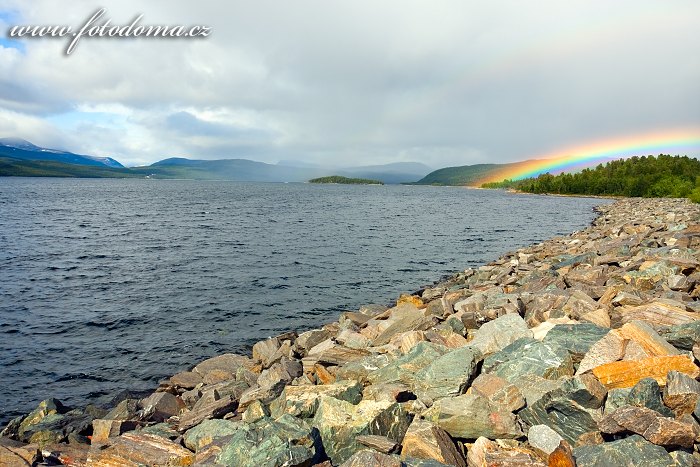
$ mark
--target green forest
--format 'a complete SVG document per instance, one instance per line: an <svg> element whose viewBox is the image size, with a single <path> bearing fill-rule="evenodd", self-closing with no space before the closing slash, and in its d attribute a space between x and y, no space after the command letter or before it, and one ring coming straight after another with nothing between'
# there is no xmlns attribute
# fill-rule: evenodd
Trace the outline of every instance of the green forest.
<svg viewBox="0 0 700 467"><path fill-rule="evenodd" d="M700 202L700 161L686 156L661 155L657 156L639 156L617 160L575 173L565 173L557 175L542 174L537 177L520 180L507 180L481 185L485 188L509 188L531 193L542 193L584 195L596 195L638 197L687 197L696 202Z"/></svg>

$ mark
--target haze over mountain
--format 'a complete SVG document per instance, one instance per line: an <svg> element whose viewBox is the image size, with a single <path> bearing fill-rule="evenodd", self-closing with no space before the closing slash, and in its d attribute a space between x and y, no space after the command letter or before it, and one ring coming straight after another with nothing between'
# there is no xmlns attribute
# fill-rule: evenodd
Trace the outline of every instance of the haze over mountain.
<svg viewBox="0 0 700 467"><path fill-rule="evenodd" d="M314 178L332 175L375 179L391 184L413 182L420 179L430 172L431 168L423 164L410 162L356 167L325 167L318 165L300 163L296 166L294 161L288 161L289 166L283 163L271 164L245 159L198 160L183 158L170 158L159 161L151 165L127 168L114 159L79 155L64 151L39 147L25 140L14 138L0 139L0 175L35 176L114 177L186 178L185 179L250 181L265 182L304 182Z"/></svg>

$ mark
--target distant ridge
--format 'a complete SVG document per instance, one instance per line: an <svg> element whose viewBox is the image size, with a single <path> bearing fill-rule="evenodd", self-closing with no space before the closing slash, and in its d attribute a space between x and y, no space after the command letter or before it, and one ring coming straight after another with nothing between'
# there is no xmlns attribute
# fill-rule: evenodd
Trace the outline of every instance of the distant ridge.
<svg viewBox="0 0 700 467"><path fill-rule="evenodd" d="M11 138L0 138L0 157L3 157L15 160L30 161L50 161L68 164L74 164L100 167L123 168L124 166L114 159L107 157L99 157L75 154L74 153L41 147L37 146L30 142L19 138L9 137Z"/></svg>

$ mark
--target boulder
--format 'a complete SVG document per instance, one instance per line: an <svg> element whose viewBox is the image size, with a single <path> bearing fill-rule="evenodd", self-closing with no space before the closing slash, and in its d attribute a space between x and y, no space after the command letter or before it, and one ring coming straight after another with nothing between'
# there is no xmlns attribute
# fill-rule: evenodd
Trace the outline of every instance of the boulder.
<svg viewBox="0 0 700 467"><path fill-rule="evenodd" d="M527 434L528 442L533 448L537 449L548 456L558 447L563 438L555 431L547 425L535 425L530 427Z"/></svg>
<svg viewBox="0 0 700 467"><path fill-rule="evenodd" d="M358 404L362 398L362 385L354 381L340 381L335 384L311 386L286 386L279 398L272 402L270 408L272 416L276 418L286 413L295 417L310 418L314 416L322 396L331 397L348 402L352 404Z"/></svg>
<svg viewBox="0 0 700 467"><path fill-rule="evenodd" d="M675 412L676 416L681 416L687 414L691 414L698 409L700 402L700 384L699 382L683 373L672 371L667 374L667 382L663 392L663 400L664 404Z"/></svg>
<svg viewBox="0 0 700 467"><path fill-rule="evenodd" d="M216 419L209 419L192 428L185 433L183 437L183 441L185 446L192 451L197 452L211 443L216 439L232 435L242 427L244 423L235 421Z"/></svg>
<svg viewBox="0 0 700 467"><path fill-rule="evenodd" d="M659 334L670 344L678 349L688 351L692 350L694 345L700 341L700 320L668 327L664 327L659 330Z"/></svg>
<svg viewBox="0 0 700 467"><path fill-rule="evenodd" d="M354 453L353 455L340 465L340 467L403 467L403 464L398 456L385 454L368 449L364 449Z"/></svg>
<svg viewBox="0 0 700 467"><path fill-rule="evenodd" d="M122 435L109 444L104 446L100 449L91 449L86 462L86 467L123 466L152 465L187 466L193 465L195 457L192 452L173 442L155 435L131 432Z"/></svg>
<svg viewBox="0 0 700 467"><path fill-rule="evenodd" d="M233 433L228 441L222 448L216 459L219 464L230 466L259 466L312 465L314 461L320 459L319 440L315 431L305 422L288 415L284 415L276 420L265 418L250 424L243 424Z"/></svg>
<svg viewBox="0 0 700 467"><path fill-rule="evenodd" d="M426 403L434 401L441 398L459 395L465 391L468 383L475 371L478 363L481 359L480 351L469 346L453 350L437 358L427 366L416 373L413 388L420 399Z"/></svg>
<svg viewBox="0 0 700 467"><path fill-rule="evenodd" d="M499 406L491 404L487 398L477 394L465 394L457 397L439 399L430 409L424 413L424 417L454 437L460 438L475 439L481 436L489 438L517 438L523 435L514 414Z"/></svg>
<svg viewBox="0 0 700 467"><path fill-rule="evenodd" d="M625 347L625 340L617 330L612 330L592 345L581 360L577 369L576 374L581 374L603 364L614 362L620 360L624 357Z"/></svg>
<svg viewBox="0 0 700 467"><path fill-rule="evenodd" d="M198 373L202 377L212 370L225 370L232 374L236 374L237 370L242 367L248 369L253 368L254 362L250 359L244 356L229 353L220 355L207 359L195 366L192 372Z"/></svg>
<svg viewBox="0 0 700 467"><path fill-rule="evenodd" d="M628 393L626 401L628 405L639 407L645 407L655 411L666 417L673 417L674 415L670 409L663 404L661 397L661 390L657 381L652 378L646 378L639 381Z"/></svg>
<svg viewBox="0 0 700 467"><path fill-rule="evenodd" d="M692 359L684 355L677 356L651 357L636 361L621 361L604 364L594 368L592 372L607 389L632 387L642 379L650 377L655 379L661 385L665 385L668 372L675 371L687 374L694 379L700 376L700 368L694 363Z"/></svg>
<svg viewBox="0 0 700 467"><path fill-rule="evenodd" d="M448 348L428 342L420 342L406 354L381 368L367 373L366 380L372 384L395 382L402 382L410 386L414 383L417 372L428 366L434 361L443 355L449 352Z"/></svg>
<svg viewBox="0 0 700 467"><path fill-rule="evenodd" d="M665 340L648 324L642 321L634 320L623 325L618 331L623 338L632 340L638 343L644 350L648 356L660 356L679 355L679 351Z"/></svg>
<svg viewBox="0 0 700 467"><path fill-rule="evenodd" d="M572 356L574 363L580 362L585 354L590 350L592 346L607 334L611 330L589 323L582 323L580 324L563 324L557 325L547 333L542 342L545 344L551 344L567 350Z"/></svg>
<svg viewBox="0 0 700 467"><path fill-rule="evenodd" d="M501 350L514 342L520 338L532 338L532 331L529 330L525 321L517 314L506 314L494 320L483 324L474 334L474 339L468 344L472 347L479 350L482 355L487 355Z"/></svg>
<svg viewBox="0 0 700 467"><path fill-rule="evenodd" d="M628 431L639 434L654 444L664 446L678 446L692 449L696 435L692 425L672 418L666 417L651 409L645 407L625 406L618 409L601 421L600 428L604 433L616 434Z"/></svg>
<svg viewBox="0 0 700 467"><path fill-rule="evenodd" d="M185 404L179 396L175 396L166 392L157 392L140 402L146 412L151 413L150 419L157 422L161 422L173 416L179 415L186 407Z"/></svg>
<svg viewBox="0 0 700 467"><path fill-rule="evenodd" d="M481 372L494 374L514 384L524 375L531 374L549 379L557 379L563 376L570 376L574 373L572 360L568 351L556 344L541 342L532 339L522 338L498 352L485 358Z"/></svg>
<svg viewBox="0 0 700 467"><path fill-rule="evenodd" d="M511 446L505 446L484 437L479 437L473 444L469 450L467 457L469 466L480 467L514 466L523 467L544 467L547 465L539 459L536 453L526 448Z"/></svg>
<svg viewBox="0 0 700 467"><path fill-rule="evenodd" d="M401 442L410 422L410 418L401 405L396 402L363 400L356 405L328 396L321 396L317 411L311 424L318 428L326 454L334 464L340 464L346 460L354 453L364 448L357 440L358 435L374 435L385 436L397 443Z"/></svg>
<svg viewBox="0 0 700 467"><path fill-rule="evenodd" d="M450 465L461 467L466 467L466 462L457 449L454 443L450 437L445 431L428 421L419 418L415 418L409 427L403 439L401 454L402 458L410 457L424 459L432 459Z"/></svg>
<svg viewBox="0 0 700 467"><path fill-rule="evenodd" d="M526 405L526 401L518 387L499 377L491 374L480 374L471 384L469 391L476 393L486 398L494 405L503 407L509 411L514 412L520 409Z"/></svg>

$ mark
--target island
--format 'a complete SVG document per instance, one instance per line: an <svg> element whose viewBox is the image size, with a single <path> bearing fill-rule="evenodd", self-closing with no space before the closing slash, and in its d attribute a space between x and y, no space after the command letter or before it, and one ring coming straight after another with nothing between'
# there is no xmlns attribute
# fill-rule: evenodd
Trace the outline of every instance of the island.
<svg viewBox="0 0 700 467"><path fill-rule="evenodd" d="M350 178L342 176L334 175L324 177L316 178L309 180L309 183L324 184L349 184L372 185L385 185L382 181L370 179L358 178Z"/></svg>

